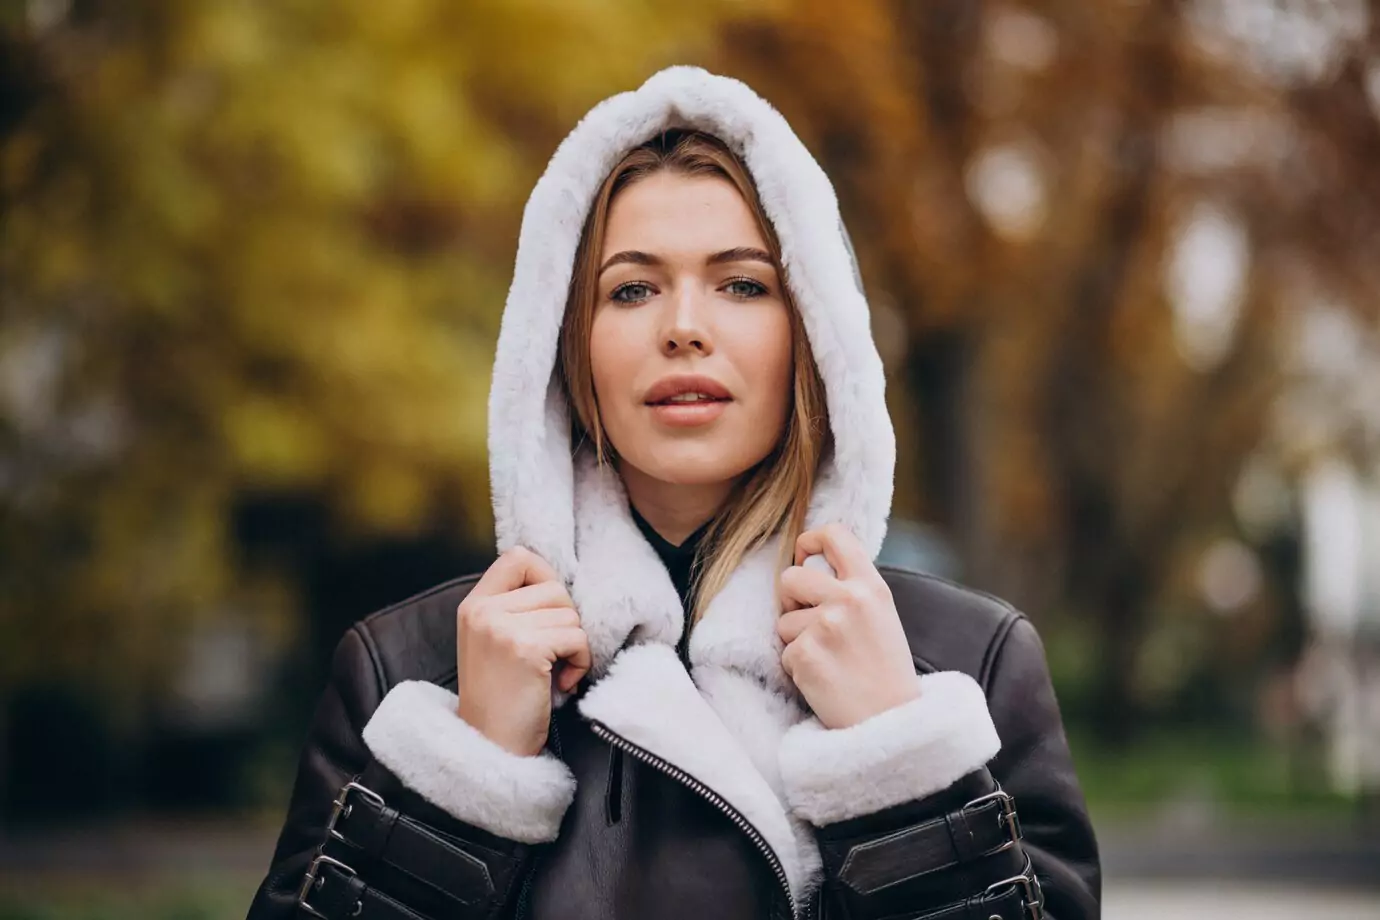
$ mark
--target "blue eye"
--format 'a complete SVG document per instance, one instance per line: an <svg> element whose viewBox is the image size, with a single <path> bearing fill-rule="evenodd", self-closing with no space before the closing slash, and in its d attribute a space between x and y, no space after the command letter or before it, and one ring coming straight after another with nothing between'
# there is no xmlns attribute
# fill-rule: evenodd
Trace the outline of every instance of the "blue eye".
<svg viewBox="0 0 1380 920"><path fill-rule="evenodd" d="M744 299L750 299L768 294L767 288L759 282L748 278L738 278L730 281L727 288L732 295Z"/></svg>
<svg viewBox="0 0 1380 920"><path fill-rule="evenodd" d="M614 289L610 296L615 302L630 303L644 300L650 297L652 292L651 286L643 282L627 282Z"/></svg>

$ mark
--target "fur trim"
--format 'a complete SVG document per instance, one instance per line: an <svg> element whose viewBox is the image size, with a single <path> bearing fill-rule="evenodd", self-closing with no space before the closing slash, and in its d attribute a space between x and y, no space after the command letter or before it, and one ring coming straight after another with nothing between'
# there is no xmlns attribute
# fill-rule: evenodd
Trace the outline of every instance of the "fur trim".
<svg viewBox="0 0 1380 920"><path fill-rule="evenodd" d="M702 697L766 782L775 799L763 806L778 809L786 801L779 768L779 746L787 730L807 716L802 701L794 693L784 696L741 672L721 667L702 665L694 668L693 679ZM821 872L821 860L813 826L794 814L787 812L800 869L795 873L802 881L802 888L793 889L798 903L806 899Z"/></svg>
<svg viewBox="0 0 1380 920"><path fill-rule="evenodd" d="M420 681L405 681L391 688L365 727L362 737L374 756L408 787L452 816L490 832L525 844L555 840L563 817L575 794L575 780L566 764L547 752L535 757L521 757L500 748L457 715L457 696L440 686Z"/></svg>
<svg viewBox="0 0 1380 920"><path fill-rule="evenodd" d="M581 714L637 746L677 767L718 794L758 831L780 859L793 894L799 901L814 883L821 863L813 839L800 840L777 794L680 665L674 649L661 645L641 645L622 651L605 677L587 691L579 704ZM739 696L733 701L763 712L763 702ZM797 713L782 711L784 719L793 720Z"/></svg>
<svg viewBox="0 0 1380 920"><path fill-rule="evenodd" d="M781 666L780 659L784 648L776 630L780 607L776 592L777 564L777 545L768 544L753 551L745 557L718 595L712 599L702 620L691 633L689 656L694 667L723 668L754 679L779 694L793 698L798 691Z"/></svg>
<svg viewBox="0 0 1380 920"><path fill-rule="evenodd" d="M988 710L984 693L975 680L960 672L939 672L919 676L920 698L845 729L827 730L814 716L787 732L780 747L780 771L791 810L818 827L867 814L941 791L967 774L985 765L999 750L1000 742Z"/></svg>
<svg viewBox="0 0 1380 920"><path fill-rule="evenodd" d="M617 473L609 467L599 468L592 454L584 451L576 460L576 543L580 564L570 591L589 641L596 679L620 648L631 639L675 645L681 635L684 617L679 598L657 554L637 528L628 511L626 494Z"/></svg>
<svg viewBox="0 0 1380 920"><path fill-rule="evenodd" d="M781 803L785 801L779 766L779 746L788 729L807 717L808 713L797 698L784 696L768 690L760 683L738 672L720 667L700 666L693 670L693 681L703 698L738 744Z"/></svg>

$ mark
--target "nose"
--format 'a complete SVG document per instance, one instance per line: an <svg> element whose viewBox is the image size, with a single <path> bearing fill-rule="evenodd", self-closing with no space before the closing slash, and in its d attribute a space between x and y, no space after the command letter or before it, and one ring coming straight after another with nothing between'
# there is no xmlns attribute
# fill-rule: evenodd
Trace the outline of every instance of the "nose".
<svg viewBox="0 0 1380 920"><path fill-rule="evenodd" d="M689 350L707 356L714 351L707 320L707 305L694 285L682 285L673 298L666 299L668 307L661 334L662 350L667 357L683 353Z"/></svg>

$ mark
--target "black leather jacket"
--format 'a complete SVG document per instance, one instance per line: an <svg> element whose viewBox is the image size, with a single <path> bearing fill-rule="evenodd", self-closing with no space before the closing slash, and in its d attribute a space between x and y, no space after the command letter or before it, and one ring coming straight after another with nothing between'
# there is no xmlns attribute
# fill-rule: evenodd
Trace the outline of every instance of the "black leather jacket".
<svg viewBox="0 0 1380 920"><path fill-rule="evenodd" d="M249 920L282 920L299 915L300 892L320 916L483 918L756 918L789 916L792 906L750 827L688 777L669 772L598 736L570 704L554 715L550 748L569 766L577 781L577 793L553 844L523 845L457 821L406 788L373 758L361 737L364 726L389 689L403 680L424 680L455 689L455 610L478 576L444 584L367 618L348 630L335 652L331 682L319 703L305 744L287 818L266 877L249 911ZM1055 920L1092 920L1100 915L1100 873L1096 844L1071 760L1039 637L1025 616L996 599L936 578L883 567L910 643L917 672L961 670L980 683L1003 746L993 761L940 793L817 830L823 864L823 881L811 903L794 905L798 915L834 918L1034 918L1040 913ZM1039 897L1033 885L1008 881L1025 871L1038 880ZM341 792L353 779L364 789Z"/></svg>

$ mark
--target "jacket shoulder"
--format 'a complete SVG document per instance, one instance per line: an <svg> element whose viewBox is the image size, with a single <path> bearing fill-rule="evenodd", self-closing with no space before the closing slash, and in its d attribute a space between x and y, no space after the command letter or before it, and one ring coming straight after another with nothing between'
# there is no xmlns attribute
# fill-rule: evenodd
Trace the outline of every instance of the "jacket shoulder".
<svg viewBox="0 0 1380 920"><path fill-rule="evenodd" d="M891 591L917 666L926 671L953 670L967 673L987 688L996 655L1012 628L1026 617L1009 603L987 593L932 575L892 566L880 566L879 570Z"/></svg>
<svg viewBox="0 0 1380 920"><path fill-rule="evenodd" d="M1010 630L1025 617L1007 602L988 594L935 576L885 565L879 569L891 591L917 665L925 671L956 670L968 673L986 687L996 654ZM481 576L477 573L447 581L367 616L355 626L374 661L385 690L405 680L422 680L453 687L455 680L456 609Z"/></svg>
<svg viewBox="0 0 1380 920"><path fill-rule="evenodd" d="M454 687L456 675L456 609L482 575L477 573L444 582L371 614L356 624L355 629L369 648L385 690L407 680L421 680Z"/></svg>

